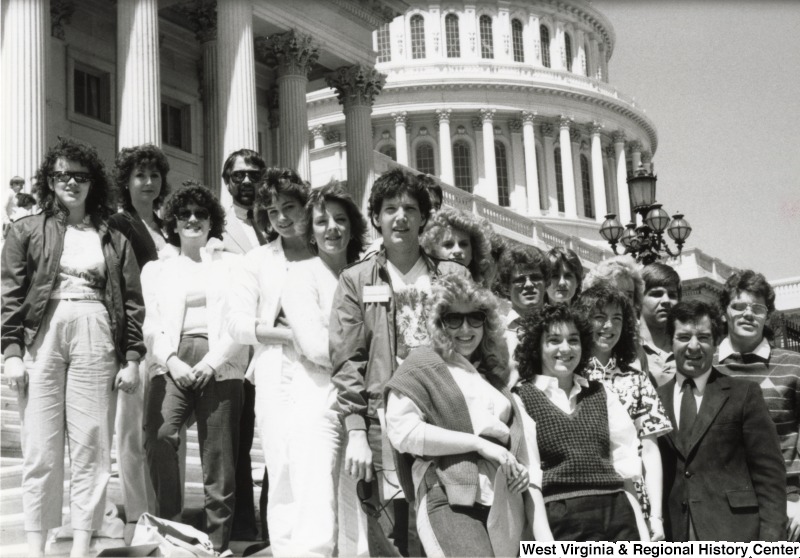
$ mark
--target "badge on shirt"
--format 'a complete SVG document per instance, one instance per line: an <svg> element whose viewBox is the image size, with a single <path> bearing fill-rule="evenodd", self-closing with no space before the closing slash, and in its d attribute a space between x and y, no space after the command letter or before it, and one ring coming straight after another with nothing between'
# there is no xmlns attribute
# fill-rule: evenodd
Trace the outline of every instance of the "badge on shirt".
<svg viewBox="0 0 800 558"><path fill-rule="evenodd" d="M389 302L392 296L392 290L390 285L385 284L383 285L365 285L363 291L363 301L366 303L380 303Z"/></svg>

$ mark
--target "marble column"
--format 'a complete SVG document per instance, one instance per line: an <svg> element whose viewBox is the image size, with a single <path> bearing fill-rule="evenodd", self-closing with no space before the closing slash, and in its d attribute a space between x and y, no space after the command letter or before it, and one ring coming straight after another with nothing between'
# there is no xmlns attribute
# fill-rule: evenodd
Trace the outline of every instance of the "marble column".
<svg viewBox="0 0 800 558"><path fill-rule="evenodd" d="M617 189L616 166L616 150L613 143L603 148L603 153L605 161L608 166L608 176L606 192L607 205L609 213L615 213L619 218L619 202Z"/></svg>
<svg viewBox="0 0 800 558"><path fill-rule="evenodd" d="M402 165L409 166L409 159L407 133L406 129L407 113L406 111L392 113L391 115L395 123L395 138L397 162Z"/></svg>
<svg viewBox="0 0 800 558"><path fill-rule="evenodd" d="M308 124L306 94L308 82L308 73L319 57L318 49L312 37L292 30L284 33L272 35L269 40L269 45L278 63L277 69L278 105L281 135L278 151L278 165L295 169L303 179L310 180L310 163L308 149Z"/></svg>
<svg viewBox="0 0 800 558"><path fill-rule="evenodd" d="M160 72L158 28L158 0L117 0L117 61L118 123L117 138L118 148L130 147L144 143L161 144Z"/></svg>
<svg viewBox="0 0 800 558"><path fill-rule="evenodd" d="M252 21L252 0L226 0L217 4L218 24L218 49L217 68L221 134L223 139L221 153L223 157L232 152L244 148L258 151L257 121L255 83L254 48ZM224 207L231 204L230 196L226 189L222 189L220 199Z"/></svg>
<svg viewBox="0 0 800 558"><path fill-rule="evenodd" d="M436 113L439 125L439 141L440 167L440 177L443 182L450 185L454 185L454 172L452 151L450 125L450 121L451 109L437 109Z"/></svg>
<svg viewBox="0 0 800 558"><path fill-rule="evenodd" d="M571 152L572 156L573 174L575 186L576 206L576 214L580 217L585 217L585 203L583 189L580 161L580 151L581 131L573 127L570 130Z"/></svg>
<svg viewBox="0 0 800 558"><path fill-rule="evenodd" d="M546 193L547 207L542 209L548 209L548 212L554 215L558 214L558 205L555 168L555 156L554 147L556 131L553 124L547 123L542 125L542 129L546 175ZM540 184L540 188L544 187Z"/></svg>
<svg viewBox="0 0 800 558"><path fill-rule="evenodd" d="M634 171L638 170L642 162L642 143L637 140L629 142L628 149L631 153L632 164L632 168Z"/></svg>
<svg viewBox="0 0 800 558"><path fill-rule="evenodd" d="M47 136L46 117L46 84L48 49L50 40L50 4L48 0L39 1L27 0L3 0L2 45L2 85L0 89L0 108L4 122L0 129L3 147L0 151L2 166L0 177L4 193L8 187L10 177L19 176L26 180L25 191L30 192L36 170L44 157Z"/></svg>
<svg viewBox="0 0 800 558"><path fill-rule="evenodd" d="M484 172L485 175L478 193L488 201L494 203L498 203L498 192L497 175L494 138L494 126L493 121L495 109L480 109L480 116L482 124L483 148Z"/></svg>
<svg viewBox="0 0 800 558"><path fill-rule="evenodd" d="M563 116L559 122L559 142L561 154L561 164L565 214L566 218L577 219L577 213L574 172L570 134L570 128L571 120Z"/></svg>
<svg viewBox="0 0 800 558"><path fill-rule="evenodd" d="M347 147L347 184L352 196L366 214L367 199L374 180L373 149L371 116L374 99L381 91L385 83L386 76L378 72L372 67L359 64L352 66L340 67L326 77L327 84L335 90L345 116L345 131Z"/></svg>
<svg viewBox="0 0 800 558"><path fill-rule="evenodd" d="M653 173L652 153L649 151L642 151L641 156L641 161L644 167L648 172Z"/></svg>
<svg viewBox="0 0 800 558"><path fill-rule="evenodd" d="M615 166L616 170L619 220L624 225L631 221L631 216L630 201L627 180L627 173L625 143L625 135L624 131L617 131L613 135L615 154Z"/></svg>
<svg viewBox="0 0 800 558"><path fill-rule="evenodd" d="M523 139L522 134L523 124L521 119L510 119L508 122L508 127L510 131L511 143L511 149L508 158L509 167L510 195L511 208L517 213L524 214L527 212L527 187L525 177L525 161Z"/></svg>
<svg viewBox="0 0 800 558"><path fill-rule="evenodd" d="M606 200L605 189L605 182L603 166L603 157L601 141L601 133L602 127L594 123L590 129L591 137L591 154L592 176L593 188L595 207L595 216L598 222L603 222L605 214L609 213Z"/></svg>
<svg viewBox="0 0 800 558"><path fill-rule="evenodd" d="M325 143L325 137L326 129L324 125L318 125L311 128L311 132L313 139L314 145L314 149L318 149L324 147Z"/></svg>
<svg viewBox="0 0 800 558"><path fill-rule="evenodd" d="M535 138L535 130L534 125L536 114L535 112L526 111L522 113L523 133L523 147L524 153L527 199L527 214L537 217L540 213L540 201L538 171Z"/></svg>

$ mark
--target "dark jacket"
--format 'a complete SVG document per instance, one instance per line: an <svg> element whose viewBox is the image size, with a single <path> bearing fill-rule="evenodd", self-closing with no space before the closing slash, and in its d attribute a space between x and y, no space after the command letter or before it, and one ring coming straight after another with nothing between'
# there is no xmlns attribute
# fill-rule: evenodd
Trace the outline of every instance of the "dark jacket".
<svg viewBox="0 0 800 558"><path fill-rule="evenodd" d="M2 350L4 357L23 355L25 346L31 345L38 331L58 275L67 223L57 217L40 214L21 219L12 224L2 251ZM139 277L140 271L129 242L124 235L103 224L99 230L107 271L105 302L119 360L140 360L145 353L142 332L144 309Z"/></svg>
<svg viewBox="0 0 800 558"><path fill-rule="evenodd" d="M730 378L712 369L692 431L688 447L684 447L676 430L658 438L663 464L664 486L663 500L665 533L667 541L689 541L688 523L690 515L698 540L742 542L786 540L785 470L776 431L758 385L747 381ZM675 425L674 400L675 378L657 389L671 420Z"/></svg>
<svg viewBox="0 0 800 558"><path fill-rule="evenodd" d="M109 228L120 231L129 241L134 253L138 265L141 270L147 262L158 260L158 250L146 226L139 215L135 210L125 210L115 214L107 220ZM160 229L162 224L160 219L156 215L156 222Z"/></svg>
<svg viewBox="0 0 800 558"><path fill-rule="evenodd" d="M394 296L387 302L364 302L364 290L365 286L391 285L387 265L385 250L381 249L378 253L352 265L343 270L334 298L329 330L329 342L333 371L332 380L338 391L338 404L347 430L366 429L366 416L377 421L377 409L382 408L385 385L397 367L396 355L395 308ZM469 278L469 272L466 267L456 262L441 260L427 256L423 253L433 282L441 274L457 273Z"/></svg>

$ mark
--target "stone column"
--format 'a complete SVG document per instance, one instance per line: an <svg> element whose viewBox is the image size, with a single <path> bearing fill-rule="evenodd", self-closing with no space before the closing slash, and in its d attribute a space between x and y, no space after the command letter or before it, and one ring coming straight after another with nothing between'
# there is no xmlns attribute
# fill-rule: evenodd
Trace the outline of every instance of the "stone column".
<svg viewBox="0 0 800 558"><path fill-rule="evenodd" d="M582 177L580 163L580 147L581 135L580 130L573 127L570 131L571 151L572 157L573 173L575 188L574 188L576 200L576 214L580 217L585 217L585 202L583 192Z"/></svg>
<svg viewBox="0 0 800 558"><path fill-rule="evenodd" d="M577 66L581 75L588 76L588 65L587 61L588 55L585 48L586 45L584 32L579 30L575 34L575 39L577 42L576 48L577 56Z"/></svg>
<svg viewBox="0 0 800 558"><path fill-rule="evenodd" d="M627 174L625 144L625 135L624 131L617 131L613 135L615 154L615 166L616 170L619 220L624 225L631 221L631 216L630 201L627 183Z"/></svg>
<svg viewBox="0 0 800 558"><path fill-rule="evenodd" d="M648 172L653 173L652 152L648 151L642 151L641 156L641 161L644 166Z"/></svg>
<svg viewBox="0 0 800 558"><path fill-rule="evenodd" d="M567 71L565 32L563 24L556 22L555 25L555 49L551 48L551 65L553 69L557 69Z"/></svg>
<svg viewBox="0 0 800 558"><path fill-rule="evenodd" d="M546 174L547 179L545 187L546 189L547 208L550 213L554 214L558 214L558 206L555 169L555 160L554 145L556 132L554 124L547 123L542 126Z"/></svg>
<svg viewBox="0 0 800 558"><path fill-rule="evenodd" d="M406 129L407 112L403 111L390 114L395 122L395 132L396 154L398 163L407 166L409 165L409 160L408 145Z"/></svg>
<svg viewBox="0 0 800 558"><path fill-rule="evenodd" d="M450 125L450 119L451 109L437 109L436 112L439 124L439 132L440 170L440 177L443 182L450 185L454 185L454 172L452 152Z"/></svg>
<svg viewBox="0 0 800 558"><path fill-rule="evenodd" d="M603 222L605 214L609 213L606 200L605 189L605 181L603 167L603 157L601 141L601 133L602 127L594 122L590 130L591 134L591 154L592 176L593 188L595 207L595 216L598 222Z"/></svg>
<svg viewBox="0 0 800 558"><path fill-rule="evenodd" d="M535 131L534 124L536 113L527 111L522 113L523 133L523 148L524 152L527 198L527 211L529 215L536 216L540 215L540 202L538 172L536 151L535 146Z"/></svg>
<svg viewBox="0 0 800 558"><path fill-rule="evenodd" d="M598 44L599 50L599 62L600 74L599 79L607 83L609 79L608 74L608 61L606 48L605 43L601 42Z"/></svg>
<svg viewBox="0 0 800 558"><path fill-rule="evenodd" d="M0 151L2 191L6 193L11 176L19 176L26 180L25 191L30 192L35 173L44 156L46 145L46 83L48 50L50 39L50 4L48 0L39 1L27 0L4 0L2 8L3 13L2 28L3 45L2 52L2 85L0 89L0 107L3 123L0 129L3 147Z"/></svg>
<svg viewBox="0 0 800 558"><path fill-rule="evenodd" d="M589 51L586 56L587 60L587 76L593 79L598 79L598 75L597 68L599 67L597 54L598 50L596 37L592 34L589 37Z"/></svg>
<svg viewBox="0 0 800 558"><path fill-rule="evenodd" d="M308 125L306 95L308 80L308 73L319 57L318 48L311 37L291 30L287 32L270 36L269 47L278 62L277 70L278 104L281 138L278 148L278 165L295 169L303 179L310 180L310 163L308 149Z"/></svg>
<svg viewBox="0 0 800 558"><path fill-rule="evenodd" d="M370 66L360 65L341 67L326 77L327 84L335 90L345 116L345 131L347 147L347 186L355 199L366 215L366 203L374 179L373 150L371 116L373 102L384 86L386 77Z"/></svg>
<svg viewBox="0 0 800 558"><path fill-rule="evenodd" d="M608 184L606 191L607 205L609 213L615 213L619 218L619 202L617 189L616 166L616 150L613 143L603 148L603 154L608 166Z"/></svg>
<svg viewBox="0 0 800 558"><path fill-rule="evenodd" d="M314 145L314 149L318 149L324 147L326 129L324 125L319 125L311 128L311 132L313 139Z"/></svg>
<svg viewBox="0 0 800 558"><path fill-rule="evenodd" d="M517 213L524 214L527 212L527 189L525 177L525 161L523 140L522 133L523 124L521 119L510 119L508 122L508 127L511 133L511 148L509 156L509 177L511 190L510 195L511 208Z"/></svg>
<svg viewBox="0 0 800 558"><path fill-rule="evenodd" d="M223 157L232 152L244 148L258 151L253 29L252 28L252 0L226 0L218 3L218 53L217 66L221 132L223 139L221 152ZM230 196L226 189L222 189L220 199L224 207L231 204Z"/></svg>
<svg viewBox="0 0 800 558"><path fill-rule="evenodd" d="M577 211L574 174L570 134L570 119L562 116L559 122L559 141L561 153L561 162L565 215L565 217L574 219L577 218Z"/></svg>
<svg viewBox="0 0 800 558"><path fill-rule="evenodd" d="M118 121L118 148L135 146L144 143L161 144L160 72L158 28L158 0L117 0L117 89L119 102L117 107Z"/></svg>
<svg viewBox="0 0 800 558"><path fill-rule="evenodd" d="M638 170L640 165L642 161L642 144L639 140L634 140L629 143L628 148L631 153L632 161L632 167L634 171Z"/></svg>
<svg viewBox="0 0 800 558"><path fill-rule="evenodd" d="M481 190L478 194L483 196L486 200L496 204L498 201L496 163L494 139L494 131L493 118L495 113L495 109L481 109L480 114L482 125L483 147L483 154L485 175Z"/></svg>

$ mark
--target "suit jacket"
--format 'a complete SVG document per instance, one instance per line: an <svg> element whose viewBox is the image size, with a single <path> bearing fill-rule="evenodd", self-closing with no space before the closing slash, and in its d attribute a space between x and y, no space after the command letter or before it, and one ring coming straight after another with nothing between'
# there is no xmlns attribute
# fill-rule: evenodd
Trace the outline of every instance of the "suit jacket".
<svg viewBox="0 0 800 558"><path fill-rule="evenodd" d="M245 231L245 225L236 215L232 205L226 212L226 220L225 231L223 236L224 248L225 251L239 254L245 254L254 248L259 247L258 243L252 243L250 238Z"/></svg>
<svg viewBox="0 0 800 558"><path fill-rule="evenodd" d="M759 386L751 382L730 378L712 369L690 438L685 447L679 436L679 429L658 438L664 473L664 525L667 541L689 541L689 513L698 539L737 542L786 540L785 469L775 426L771 419ZM672 421L676 424L674 410L674 390L676 378L656 389Z"/></svg>

